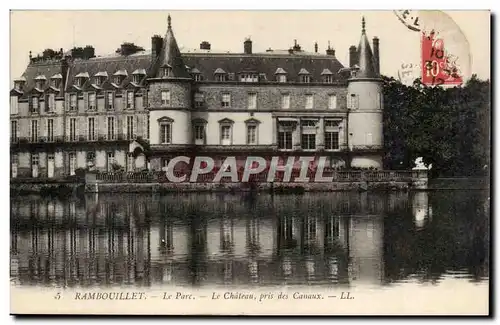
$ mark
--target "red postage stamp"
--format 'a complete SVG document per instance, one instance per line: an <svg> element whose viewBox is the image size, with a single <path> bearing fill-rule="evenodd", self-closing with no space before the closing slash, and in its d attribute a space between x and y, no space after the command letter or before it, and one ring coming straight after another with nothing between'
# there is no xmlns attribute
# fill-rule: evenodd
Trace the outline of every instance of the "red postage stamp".
<svg viewBox="0 0 500 325"><path fill-rule="evenodd" d="M422 62L421 66L422 72L422 83L426 85L459 85L463 83L463 80L459 68L456 63L458 57L446 52L445 47L445 43L443 39L439 37L439 33L432 31L429 33L422 32L421 49L421 54Z"/></svg>

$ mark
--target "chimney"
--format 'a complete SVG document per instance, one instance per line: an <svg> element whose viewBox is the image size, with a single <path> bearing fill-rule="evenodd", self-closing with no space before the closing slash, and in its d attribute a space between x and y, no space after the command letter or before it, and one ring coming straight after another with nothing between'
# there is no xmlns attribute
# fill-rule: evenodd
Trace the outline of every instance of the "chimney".
<svg viewBox="0 0 500 325"><path fill-rule="evenodd" d="M328 47L326 51L326 54L330 56L335 56L335 51L332 47L331 49L330 42L330 40L328 43Z"/></svg>
<svg viewBox="0 0 500 325"><path fill-rule="evenodd" d="M210 50L211 48L211 44L209 42L205 41L204 41L200 43L200 49L203 50Z"/></svg>
<svg viewBox="0 0 500 325"><path fill-rule="evenodd" d="M82 59L86 60L91 58L95 57L95 50L93 46L88 45L83 48Z"/></svg>
<svg viewBox="0 0 500 325"><path fill-rule="evenodd" d="M151 39L152 49L152 57L155 58L159 56L161 52L163 44L163 39L162 37L158 35L154 35Z"/></svg>
<svg viewBox="0 0 500 325"><path fill-rule="evenodd" d="M375 71L378 76L380 73L380 67L379 48L379 41L378 37L374 37L373 40L374 55Z"/></svg>
<svg viewBox="0 0 500 325"><path fill-rule="evenodd" d="M358 56L357 49L353 44L349 49L349 66L352 67L358 64Z"/></svg>
<svg viewBox="0 0 500 325"><path fill-rule="evenodd" d="M300 52L301 50L301 46L298 44L296 38L294 41L293 51Z"/></svg>
<svg viewBox="0 0 500 325"><path fill-rule="evenodd" d="M318 53L318 44L316 41L314 45L315 53Z"/></svg>
<svg viewBox="0 0 500 325"><path fill-rule="evenodd" d="M252 54L252 42L250 38L246 38L248 39L245 39L244 44L244 54Z"/></svg>

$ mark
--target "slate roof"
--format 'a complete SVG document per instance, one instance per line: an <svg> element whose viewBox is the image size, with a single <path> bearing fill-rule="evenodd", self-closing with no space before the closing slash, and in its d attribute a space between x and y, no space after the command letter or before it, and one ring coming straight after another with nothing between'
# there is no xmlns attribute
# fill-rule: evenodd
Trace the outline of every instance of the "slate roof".
<svg viewBox="0 0 500 325"><path fill-rule="evenodd" d="M28 65L28 66L23 74L20 78L16 78L16 81L22 78L24 78L26 81L21 98L26 100L32 92L37 92L35 88L36 81L35 78L40 75L49 76L49 77L54 75L63 73L62 65L60 61L53 61L45 63L39 63ZM45 82L43 90L48 90L50 87L50 82ZM62 88L59 94L62 95Z"/></svg>
<svg viewBox="0 0 500 325"><path fill-rule="evenodd" d="M360 42L358 48L359 70L356 76L359 78L374 78L378 77L375 67L375 63L373 54L366 34L365 27L365 20L363 16L362 23L362 33Z"/></svg>
<svg viewBox="0 0 500 325"><path fill-rule="evenodd" d="M345 79L345 76L341 76L337 72L344 67L335 57L315 55L313 56L288 54L231 54L223 53L219 54L211 53L182 53L184 62L194 69L195 68L200 71L204 81L211 81L215 80L215 73L217 69L221 69L226 72L238 74L244 72L256 71L259 73L265 73L268 80L274 80L278 68L286 71L288 82L300 82L299 73L303 68L310 73L311 78L311 82L322 81L321 74L325 68L333 72L333 77L334 81L340 81Z"/></svg>
<svg viewBox="0 0 500 325"><path fill-rule="evenodd" d="M67 82L68 87L67 91L77 91L77 89L71 87L75 82L74 77L82 73L89 73L87 74L93 76L100 72L106 72L108 76L119 75L125 75L126 70L127 75L120 86L125 86L132 81L132 72L138 69L143 69L146 71L150 68L151 62L151 55L141 53L136 55L109 57L98 57L87 60L77 60L70 64L69 75ZM110 78L109 77L101 87L103 89L115 89L117 88L110 84L115 81ZM94 81L89 79L82 87L82 89L86 89ZM116 74L119 70L120 74Z"/></svg>

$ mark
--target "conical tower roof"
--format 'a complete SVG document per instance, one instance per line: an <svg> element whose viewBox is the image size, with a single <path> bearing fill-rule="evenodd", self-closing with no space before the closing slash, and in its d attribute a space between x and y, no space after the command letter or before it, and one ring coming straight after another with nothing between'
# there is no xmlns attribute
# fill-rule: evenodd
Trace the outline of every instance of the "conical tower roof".
<svg viewBox="0 0 500 325"><path fill-rule="evenodd" d="M158 58L158 62L156 72L156 77L162 77L161 68L167 67L171 67L171 73L168 78L191 78L182 59L181 53L179 49L174 35L172 29L171 22L171 18L168 14L168 23L166 35L165 35L161 52Z"/></svg>
<svg viewBox="0 0 500 325"><path fill-rule="evenodd" d="M359 70L355 77L362 78L378 78L379 76L376 71L374 58L366 32L365 27L365 19L363 16L362 21L362 33L360 42L358 48L359 66Z"/></svg>

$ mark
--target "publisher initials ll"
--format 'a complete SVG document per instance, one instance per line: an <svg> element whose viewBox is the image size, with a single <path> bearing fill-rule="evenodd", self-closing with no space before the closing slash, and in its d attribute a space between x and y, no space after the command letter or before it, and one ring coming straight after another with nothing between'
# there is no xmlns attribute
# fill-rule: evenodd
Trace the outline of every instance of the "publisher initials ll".
<svg viewBox="0 0 500 325"><path fill-rule="evenodd" d="M350 292L342 292L341 295L340 299L354 299L354 297L350 296Z"/></svg>

